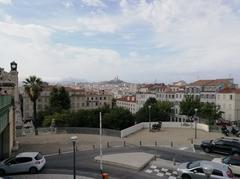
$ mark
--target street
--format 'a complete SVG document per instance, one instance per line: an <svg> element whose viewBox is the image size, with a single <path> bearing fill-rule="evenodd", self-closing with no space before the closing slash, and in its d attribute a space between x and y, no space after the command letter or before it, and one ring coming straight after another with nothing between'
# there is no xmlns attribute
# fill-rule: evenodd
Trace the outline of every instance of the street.
<svg viewBox="0 0 240 179"><path fill-rule="evenodd" d="M172 149L168 148L164 148L158 147L159 148L147 147L126 147L124 148L112 148L106 149L102 152L105 154L123 153L130 152L144 152L153 154L161 157L161 159L169 160L173 160L174 157L177 162L185 162L197 160L211 160L213 157L209 155L205 155L196 153L177 150ZM99 155L99 150L92 150L90 151L83 151L77 152L76 157L76 166L77 174L97 178L101 178L99 175L100 172L99 165L94 159L95 156ZM71 174L73 167L73 156L71 152L67 154L63 154L59 156L58 155L46 157L47 161L47 167L41 172L46 173L56 173ZM147 178L169 178L166 176L162 176L162 177L154 175L150 173L146 173L145 170L149 168L149 165L140 171L136 171L121 167L116 166L104 165L104 172L107 172L111 178L122 178L126 179L131 178L138 178L142 179Z"/></svg>

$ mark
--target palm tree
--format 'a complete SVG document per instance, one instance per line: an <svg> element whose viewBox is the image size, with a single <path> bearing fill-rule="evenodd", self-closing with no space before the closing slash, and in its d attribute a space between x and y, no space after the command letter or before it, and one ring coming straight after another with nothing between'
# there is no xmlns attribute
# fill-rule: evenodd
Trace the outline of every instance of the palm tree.
<svg viewBox="0 0 240 179"><path fill-rule="evenodd" d="M40 95L40 91L41 92L43 87L43 83L41 79L35 76L30 76L30 77L25 79L25 81L23 81L24 85L25 91L28 95L30 99L33 103L33 123L35 130L35 135L38 135L38 121L36 116L37 116L36 112L37 114L36 104L37 100Z"/></svg>

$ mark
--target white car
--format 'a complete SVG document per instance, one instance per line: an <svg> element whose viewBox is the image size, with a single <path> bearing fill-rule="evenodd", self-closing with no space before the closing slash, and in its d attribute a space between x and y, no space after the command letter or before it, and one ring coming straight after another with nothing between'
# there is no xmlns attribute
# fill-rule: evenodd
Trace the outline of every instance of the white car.
<svg viewBox="0 0 240 179"><path fill-rule="evenodd" d="M234 156L229 156L222 158L214 158L212 161L220 163L223 163L229 165L230 168L234 174L239 175L240 175L240 156L238 156L232 155Z"/></svg>
<svg viewBox="0 0 240 179"><path fill-rule="evenodd" d="M25 172L36 173L42 169L45 166L46 162L45 158L44 157L41 153L37 152L25 152L23 153L19 153L17 156L9 158L5 160L0 163L0 175L4 175L8 173L18 173Z"/></svg>

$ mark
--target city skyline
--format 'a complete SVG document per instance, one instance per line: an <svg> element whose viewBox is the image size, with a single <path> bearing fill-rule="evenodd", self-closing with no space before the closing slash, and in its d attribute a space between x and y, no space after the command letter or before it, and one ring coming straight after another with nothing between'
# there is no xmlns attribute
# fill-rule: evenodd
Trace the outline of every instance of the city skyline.
<svg viewBox="0 0 240 179"><path fill-rule="evenodd" d="M34 1L21 0L0 0L0 49L1 67L8 71L10 61L17 61L20 79L24 79L30 75L37 75L45 81L58 81L64 79L83 79L90 82L110 80L117 76L123 81L132 82L162 82L169 83L181 80L189 82L201 79L234 78L236 83L240 83L240 78L238 74L240 63L238 59L240 55L240 37L239 33L240 27L240 2L220 0L206 1L199 0L195 1L187 0L180 1L174 0L165 1L149 0L53 0Z"/></svg>

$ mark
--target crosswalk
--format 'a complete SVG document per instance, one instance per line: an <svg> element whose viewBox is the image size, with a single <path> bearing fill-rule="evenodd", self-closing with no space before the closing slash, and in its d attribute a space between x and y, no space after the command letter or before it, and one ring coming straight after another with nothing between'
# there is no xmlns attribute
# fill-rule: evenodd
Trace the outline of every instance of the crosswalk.
<svg viewBox="0 0 240 179"><path fill-rule="evenodd" d="M145 173L153 175L160 177L164 177L164 176L168 178L169 179L176 179L177 177L177 171L173 171L166 168L158 168L158 167L154 165L150 165L152 166L149 166L149 168L145 169Z"/></svg>

